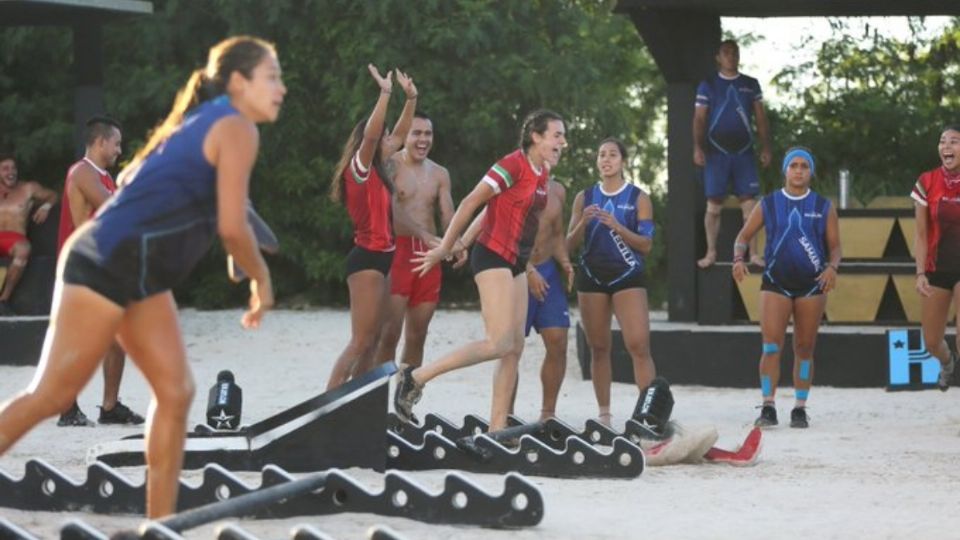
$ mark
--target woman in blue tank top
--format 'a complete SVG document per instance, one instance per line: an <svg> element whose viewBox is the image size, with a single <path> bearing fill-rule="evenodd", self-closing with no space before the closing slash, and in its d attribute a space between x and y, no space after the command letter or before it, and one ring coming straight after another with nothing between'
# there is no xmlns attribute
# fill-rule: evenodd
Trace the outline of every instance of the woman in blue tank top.
<svg viewBox="0 0 960 540"><path fill-rule="evenodd" d="M611 317L616 314L622 333L625 346L632 359L636 384L642 392L655 377L655 368L649 345L649 312L644 276L644 257L652 250L654 232L652 203L649 196L636 186L626 182L623 176L623 165L627 158L625 146L617 139L609 138L602 141L598 150L597 165L602 181L579 193L575 198L567 238L567 246L570 253L583 243L576 283L581 320L591 355L591 373L599 410L599 421L611 425L610 390L612 380L611 359Z"/></svg>
<svg viewBox="0 0 960 540"><path fill-rule="evenodd" d="M121 191L87 223L72 234L60 256L50 324L36 376L30 387L0 408L0 455L37 423L66 409L93 374L116 335L151 385L153 399L146 440L148 517L155 518L175 512L187 416L195 390L177 320L177 311L171 289L184 280L218 232L226 249L250 280L250 308L242 317L243 326L254 329L274 302L270 276L246 217L249 177L257 155L259 136L256 124L276 121L285 93L274 46L252 37L234 37L211 47L206 67L196 70L178 95L166 120L160 124L120 177Z"/></svg>
<svg viewBox="0 0 960 540"><path fill-rule="evenodd" d="M780 372L780 357L787 327L792 314L794 322L794 357L793 378L796 401L791 414L791 427L805 428L809 425L805 407L813 377L813 356L816 338L826 303L826 293L834 288L841 256L837 213L830 201L809 189L816 164L810 151L797 147L787 151L783 161L784 187L764 197L759 205L754 208L735 241L732 273L738 283L750 272L744 260L748 244L761 227L765 227L766 247L760 298L762 349L759 370L763 404L755 425L762 427L778 425L775 398Z"/></svg>

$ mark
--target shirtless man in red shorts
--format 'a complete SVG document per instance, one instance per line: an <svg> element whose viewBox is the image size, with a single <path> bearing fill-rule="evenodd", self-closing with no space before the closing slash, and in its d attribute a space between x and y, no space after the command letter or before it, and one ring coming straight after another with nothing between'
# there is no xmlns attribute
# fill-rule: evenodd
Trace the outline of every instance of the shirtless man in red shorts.
<svg viewBox="0 0 960 540"><path fill-rule="evenodd" d="M22 275L30 254L31 245L26 236L26 232L29 218L39 225L47 219L50 209L57 200L57 194L32 181L20 181L15 159L12 154L0 154L0 258L13 258L7 269L3 287L0 291L0 315L14 315L8 303Z"/></svg>
<svg viewBox="0 0 960 540"><path fill-rule="evenodd" d="M447 169L428 158L433 142L433 122L427 115L417 111L405 141L404 149L394 154L387 164L388 175L391 171L396 189L394 196L394 227L397 247L390 272L391 287L390 310L383 328L375 360L377 365L396 359L396 350L402 331L405 339L400 363L412 366L421 366L427 330L439 300L442 274L440 266L436 266L422 277L414 273L413 253L425 252L439 244L436 221L438 209L441 228L446 229L454 213L450 176Z"/></svg>

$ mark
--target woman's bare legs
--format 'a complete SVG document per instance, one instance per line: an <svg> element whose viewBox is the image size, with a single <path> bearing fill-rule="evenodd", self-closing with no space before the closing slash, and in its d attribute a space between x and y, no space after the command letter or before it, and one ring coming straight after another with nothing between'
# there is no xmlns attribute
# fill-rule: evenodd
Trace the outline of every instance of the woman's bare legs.
<svg viewBox="0 0 960 540"><path fill-rule="evenodd" d="M85 287L58 283L55 292L50 325L47 331L36 375L26 389L0 407L0 455L38 423L67 409L95 372L105 352L112 342L123 315L123 308Z"/></svg>
<svg viewBox="0 0 960 540"><path fill-rule="evenodd" d="M146 425L147 501L147 518L158 518L175 512L183 454L187 416L195 391L193 376L186 360L186 353L179 326L175 302L172 293L166 292L149 297L128 307L120 328L120 336L123 346L151 386L152 398Z"/></svg>

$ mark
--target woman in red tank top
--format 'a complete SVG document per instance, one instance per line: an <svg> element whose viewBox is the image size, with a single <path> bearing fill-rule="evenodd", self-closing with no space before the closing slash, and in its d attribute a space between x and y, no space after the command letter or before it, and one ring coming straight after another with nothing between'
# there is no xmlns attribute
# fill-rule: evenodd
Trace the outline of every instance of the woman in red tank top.
<svg viewBox="0 0 960 540"><path fill-rule="evenodd" d="M921 321L926 349L941 362L941 371L937 386L944 391L948 389L958 355L950 350L945 340L945 332L951 301L955 306L960 304L960 208L960 125L946 126L941 133L938 148L941 166L920 175L910 195L915 201L916 230L914 250L916 265L916 288L921 297ZM960 333L956 345L960 349Z"/></svg>
<svg viewBox="0 0 960 540"><path fill-rule="evenodd" d="M351 313L351 338L334 365L327 384L329 390L372 368L374 355L389 297L388 274L395 249L391 206L393 187L391 175L383 170L383 156L390 156L402 147L416 108L417 90L412 80L400 70L395 70L397 81L406 94L405 106L392 132L385 130L384 124L393 84L393 71L381 76L376 66L368 65L370 73L380 88L380 95L368 120L357 123L345 146L331 182L330 198L346 206L354 227L354 247L347 256L347 276Z"/></svg>

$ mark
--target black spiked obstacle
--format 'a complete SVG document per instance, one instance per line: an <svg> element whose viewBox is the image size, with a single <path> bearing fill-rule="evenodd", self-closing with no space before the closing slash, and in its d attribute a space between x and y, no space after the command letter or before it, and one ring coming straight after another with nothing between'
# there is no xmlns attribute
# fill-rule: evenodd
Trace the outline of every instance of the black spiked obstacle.
<svg viewBox="0 0 960 540"><path fill-rule="evenodd" d="M542 496L536 486L517 474L506 474L502 494L492 495L456 472L445 475L443 489L437 494L429 492L400 472L388 471L384 476L384 489L378 493L372 492L343 472L333 469L326 471L326 481L322 489L251 509L243 517L274 519L308 515L325 515L349 512L368 513L407 518L425 522L494 527L532 527L542 520L544 508ZM135 485L110 467L101 463L90 465L86 482L78 483L42 461L32 460L27 463L24 477L16 481L0 471L0 506L24 510L89 512L113 514L144 514L145 488L143 484ZM252 487L218 465L211 465L204 469L202 484L195 486L181 482L178 500L179 511L237 497L295 481L289 472L274 466L264 467L260 487Z"/></svg>
<svg viewBox="0 0 960 540"><path fill-rule="evenodd" d="M595 448L589 440L577 436L572 428L554 419L529 425L512 418L513 426L499 432L487 433L488 424L477 416L466 416L462 426L457 426L437 415L427 414L422 425L405 424L391 416L388 449L388 467L405 470L455 469L483 473L501 473L512 471L527 475L568 478L587 477L620 478L635 478L643 472L645 461L641 448L623 437L609 441L610 450Z"/></svg>
<svg viewBox="0 0 960 540"><path fill-rule="evenodd" d="M217 463L231 470L256 471L269 464L294 472L313 472L335 467L339 468L358 467L384 471L386 464L386 443L385 439L389 378L396 370L395 364L387 363L336 388L292 407L267 419L236 431L224 432L208 429L200 429L188 435L185 445L184 469L199 469L210 463ZM113 466L144 466L144 442L142 434L96 445L90 451L90 461L97 460Z"/></svg>

